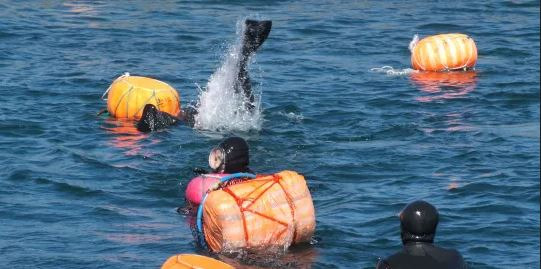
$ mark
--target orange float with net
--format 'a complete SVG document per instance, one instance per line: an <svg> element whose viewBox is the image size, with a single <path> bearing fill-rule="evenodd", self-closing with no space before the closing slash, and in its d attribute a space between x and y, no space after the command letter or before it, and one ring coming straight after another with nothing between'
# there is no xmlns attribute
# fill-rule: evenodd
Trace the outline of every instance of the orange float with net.
<svg viewBox="0 0 541 269"><path fill-rule="evenodd" d="M178 92L172 87L166 83L152 78L137 76L130 76L129 73L125 73L114 81L103 95L102 98L107 94L107 109L110 115L116 118L124 119L137 120L141 118L143 109L146 104L154 104L161 112L166 112L173 115L177 115L180 111L180 98Z"/></svg>
<svg viewBox="0 0 541 269"><path fill-rule="evenodd" d="M193 254L181 254L170 257L165 261L161 267L161 269L214 269L234 269L234 267L218 260L209 257Z"/></svg>
<svg viewBox="0 0 541 269"><path fill-rule="evenodd" d="M442 34L426 37L419 41L416 34L409 47L411 52L411 62L413 69L424 71L441 71L462 70L473 69L476 63L478 54L476 45L473 39L466 34L453 33L449 34Z"/></svg>
<svg viewBox="0 0 541 269"><path fill-rule="evenodd" d="M223 177L217 185L206 194L198 208L197 217L197 223L198 237L200 244L215 252L232 251L243 249L268 250L273 249L284 249L294 244L310 241L315 229L315 212L311 196L303 176L293 171L282 171L282 172L267 176L242 173L233 174Z"/></svg>

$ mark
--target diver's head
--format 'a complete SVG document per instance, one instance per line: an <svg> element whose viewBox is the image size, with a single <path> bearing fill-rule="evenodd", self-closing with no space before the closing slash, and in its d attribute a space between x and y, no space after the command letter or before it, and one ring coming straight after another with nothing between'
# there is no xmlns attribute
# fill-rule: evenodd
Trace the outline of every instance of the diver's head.
<svg viewBox="0 0 541 269"><path fill-rule="evenodd" d="M248 145L245 140L239 137L230 137L221 142L218 146L211 150L209 157L209 165L214 173L226 173L249 172L248 164L249 166L249 152Z"/></svg>
<svg viewBox="0 0 541 269"><path fill-rule="evenodd" d="M426 242L433 243L439 219L439 215L437 209L430 204L422 200L418 200L407 205L400 213L401 231L401 236L403 244L410 242Z"/></svg>

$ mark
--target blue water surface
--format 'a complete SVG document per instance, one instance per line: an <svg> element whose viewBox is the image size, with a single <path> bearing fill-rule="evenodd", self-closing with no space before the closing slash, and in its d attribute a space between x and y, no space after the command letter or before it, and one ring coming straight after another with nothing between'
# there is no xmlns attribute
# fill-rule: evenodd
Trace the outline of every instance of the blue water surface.
<svg viewBox="0 0 541 269"><path fill-rule="evenodd" d="M158 268L169 256L179 253L209 254L196 245L189 226L190 216L176 213L177 207L184 207L184 188L192 176L192 167L205 167L209 150L229 133L200 131L182 125L146 135L134 132L132 127L95 114L106 105L99 97L115 78L124 72L158 78L178 88L184 104L198 97L196 84L205 85L210 75L219 67L227 48L236 38L236 23L246 17L273 20L273 30L251 67L252 78L262 93L263 120L260 131L232 132L249 140L252 169L263 174L289 169L305 174L317 213L317 226L313 242L272 258L213 256L244 268L373 268L379 257L386 257L400 248L398 212L409 202L423 198L438 207L441 217L435 244L458 249L471 268L540 268L539 151L540 48L539 1L206 1L0 1L0 248L1 268ZM475 73L446 77L391 75L370 70L388 65L399 71L410 67L408 45L414 34L422 36L460 31L473 37L480 53Z"/></svg>

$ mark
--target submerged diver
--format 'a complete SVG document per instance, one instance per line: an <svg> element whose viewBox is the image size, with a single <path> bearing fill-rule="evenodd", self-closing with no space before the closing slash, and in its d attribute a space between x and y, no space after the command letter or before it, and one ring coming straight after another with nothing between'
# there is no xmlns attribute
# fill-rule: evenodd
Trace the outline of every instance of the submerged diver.
<svg viewBox="0 0 541 269"><path fill-rule="evenodd" d="M244 94L244 106L251 111L255 108L254 101L254 96L251 89L251 82L247 70L247 65L251 56L252 56L268 37L272 25L272 21L267 21L245 20L245 28L241 53L240 55L238 72L235 87L235 92ZM192 126L195 124L195 117L197 113L197 109L192 106L180 111L178 115L173 115L160 111L153 104L148 104L144 107L142 116L140 120L137 124L137 130L144 132L148 132L153 131L175 124L180 121L184 121L187 125Z"/></svg>
<svg viewBox="0 0 541 269"><path fill-rule="evenodd" d="M377 269L405 269L412 268L421 269L425 268L452 269L461 269L467 267L461 255L458 251L451 249L446 249L435 246L433 243L439 218L438 212L434 206L424 201L419 200L409 204L404 208L400 214L401 230L401 235L403 246L402 250L389 257L384 260L380 260L376 266Z"/></svg>

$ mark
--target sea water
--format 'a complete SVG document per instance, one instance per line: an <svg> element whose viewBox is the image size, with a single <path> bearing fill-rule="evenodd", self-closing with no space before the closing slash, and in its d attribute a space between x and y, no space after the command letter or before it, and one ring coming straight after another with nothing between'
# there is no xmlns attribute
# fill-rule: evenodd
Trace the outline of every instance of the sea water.
<svg viewBox="0 0 541 269"><path fill-rule="evenodd" d="M451 2L397 1L272 1L137 1L127 2L105 1L0 1L0 245L1 268L157 268L170 256L180 253L210 254L196 245L190 229L190 215L177 213L177 208L184 208L184 190L196 167L207 167L208 152L226 136L240 135L250 143L251 169L261 174L290 169L304 174L315 203L317 226L312 242L270 257L249 253L213 256L242 268L373 268L378 259L401 249L398 213L409 202L422 198L439 208L440 218L435 244L459 250L471 268L539 268L539 96L539 1L455 1ZM138 133L130 123L95 115L106 106L100 97L114 79L125 72L152 77L168 83L179 91L183 107L199 103L202 116L196 129L181 124L149 135ZM415 34L420 36L456 32L468 34L476 41L480 56L474 73L438 77L423 76L411 71L409 44ZM252 60L249 71L259 101L255 116L237 111L239 97L231 93L242 22L247 17L273 20L273 27L269 37Z"/></svg>

